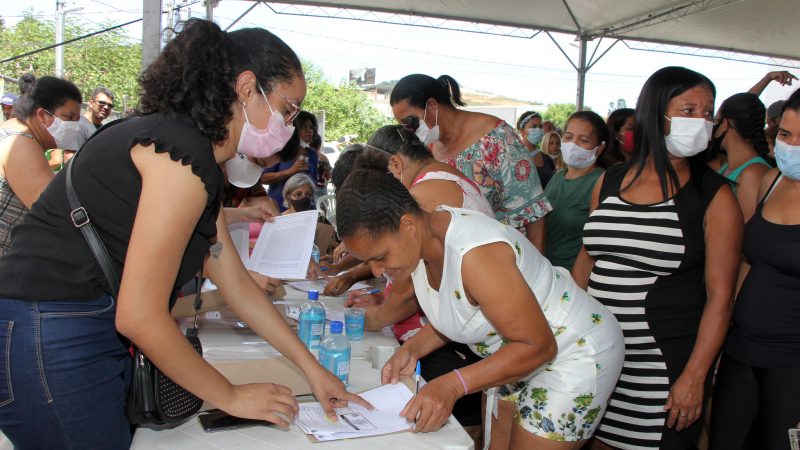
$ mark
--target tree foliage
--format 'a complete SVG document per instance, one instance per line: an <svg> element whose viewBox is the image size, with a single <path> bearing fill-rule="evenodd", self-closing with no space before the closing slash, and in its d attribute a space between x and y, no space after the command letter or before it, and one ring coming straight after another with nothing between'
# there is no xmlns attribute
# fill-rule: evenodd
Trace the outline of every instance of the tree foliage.
<svg viewBox="0 0 800 450"><path fill-rule="evenodd" d="M566 122L570 115L577 111L576 105L572 103L554 103L552 104L548 104L547 108L542 115L543 119L552 121L559 129L563 129ZM584 110L592 110L588 107L584 107Z"/></svg>
<svg viewBox="0 0 800 450"><path fill-rule="evenodd" d="M86 101L97 86L102 85L112 90L116 95L116 104L122 105L123 96L127 96L129 106L134 106L138 99L138 89L137 82L141 61L141 43L132 43L122 29L116 29L85 39L64 46L64 77L78 85ZM32 11L27 11L23 19L13 26L0 28L0 58L3 59L51 45L55 42L55 25L53 21L40 20L33 16ZM37 76L52 75L55 70L55 50L51 49L0 65L0 73L16 78L29 71ZM109 21L90 28L74 17L67 17L64 33L64 41L115 25Z"/></svg>
<svg viewBox="0 0 800 450"><path fill-rule="evenodd" d="M326 80L325 75L321 68L310 63L304 62L304 70L308 87L306 98L303 104L303 109L316 113L325 110L325 139L329 141L338 139L346 135L356 135L355 141L365 141L379 128L389 123L388 119L377 109L370 102L354 84L344 83L336 86Z"/></svg>

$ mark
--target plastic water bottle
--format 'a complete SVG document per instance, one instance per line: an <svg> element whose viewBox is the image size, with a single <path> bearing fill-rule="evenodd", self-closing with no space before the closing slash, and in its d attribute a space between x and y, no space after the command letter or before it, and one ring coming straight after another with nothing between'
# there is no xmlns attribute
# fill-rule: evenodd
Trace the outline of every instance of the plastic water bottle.
<svg viewBox="0 0 800 450"><path fill-rule="evenodd" d="M311 256L314 260L316 264L319 264L320 260L320 251L318 247L314 244L312 247Z"/></svg>
<svg viewBox="0 0 800 450"><path fill-rule="evenodd" d="M323 335L326 315L324 307L318 302L319 296L319 292L313 290L308 292L308 302L304 304L300 311L298 333L300 339L316 358L318 354L321 340Z"/></svg>
<svg viewBox="0 0 800 450"><path fill-rule="evenodd" d="M332 321L330 325L330 332L322 341L320 345L318 359L321 365L338 377L346 386L349 382L350 363L351 349L348 339L342 333L343 327L343 323L339 321Z"/></svg>

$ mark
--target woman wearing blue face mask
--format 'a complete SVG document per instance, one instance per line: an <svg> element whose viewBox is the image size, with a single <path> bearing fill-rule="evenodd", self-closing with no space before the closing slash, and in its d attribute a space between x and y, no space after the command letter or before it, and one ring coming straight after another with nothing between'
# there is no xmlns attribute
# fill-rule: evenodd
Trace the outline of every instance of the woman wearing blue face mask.
<svg viewBox="0 0 800 450"><path fill-rule="evenodd" d="M417 135L422 143L432 151L434 158L452 165L478 185L494 211L495 218L521 231L539 250L544 248L544 223L541 219L553 209L544 195L537 171L533 170L529 152L520 140L513 127L497 117L457 108L466 105L462 99L459 85L452 77L445 75L435 78L421 74L414 74L403 77L397 84L389 97L394 117Z"/></svg>
<svg viewBox="0 0 800 450"><path fill-rule="evenodd" d="M140 77L142 115L106 126L95 134L53 180L16 230L10 251L0 258L0 376L4 380L0 395L0 429L17 448L130 448L131 434L125 415L126 384L132 357L118 333L133 341L163 373L187 390L235 416L266 420L286 427L299 408L289 388L271 383L233 385L196 353L169 314L168 306L177 288L191 279L202 267L237 314L306 374L317 398L329 414L348 399L364 403L315 360L245 270L231 240L221 206L224 176L218 165L241 153L251 157L266 157L280 150L292 134L291 123L307 93L299 58L283 41L264 29L243 29L227 33L211 22L193 19L179 25L178 33ZM121 278L118 291L107 280L83 235L72 222L65 181L70 170L73 187L106 248L115 273Z"/></svg>
<svg viewBox="0 0 800 450"><path fill-rule="evenodd" d="M755 212L745 227L743 250L746 258L741 275L741 285L735 305L731 330L726 341L716 381L712 414L711 449L720 450L789 448L787 441L787 430L796 427L800 419L800 315L800 175L800 91L796 91L785 104L776 140L775 153L778 168L767 173L761 183Z"/></svg>
<svg viewBox="0 0 800 450"><path fill-rule="evenodd" d="M599 179L592 194L592 211L584 228L583 247L572 269L576 282L613 312L623 328L626 350L624 369L598 432L596 445L628 449L661 448L694 449L699 432L705 390L711 386L709 373L727 332L740 254L743 223L738 204L727 181L707 167L701 154L708 146L711 136L715 89L709 78L683 67L666 67L655 72L643 86L635 113L634 152L630 161L609 168Z"/></svg>
<svg viewBox="0 0 800 450"><path fill-rule="evenodd" d="M537 112L533 111L529 111L522 114L517 122L517 131L519 132L522 142L530 153L532 161L536 167L537 172L543 188L546 188L555 171L555 165L552 159L547 157L542 150L541 146L544 134L542 116Z"/></svg>
<svg viewBox="0 0 800 450"><path fill-rule="evenodd" d="M602 160L609 137L608 129L600 116L591 111L582 111L572 114L567 120L561 146L561 154L567 169L559 170L545 189L545 194L555 209L547 217L545 255L552 264L571 270L582 244L581 239L584 225L588 219L592 193L596 180L601 176L606 165Z"/></svg>
<svg viewBox="0 0 800 450"><path fill-rule="evenodd" d="M79 89L69 81L53 77L44 77L37 79L27 73L20 78L20 86L22 95L16 102L14 108L14 117L2 123L0 127L0 256L7 252L11 243L11 230L18 225L53 177L44 151L58 148L51 132L61 121L76 121L80 116L81 95Z"/></svg>

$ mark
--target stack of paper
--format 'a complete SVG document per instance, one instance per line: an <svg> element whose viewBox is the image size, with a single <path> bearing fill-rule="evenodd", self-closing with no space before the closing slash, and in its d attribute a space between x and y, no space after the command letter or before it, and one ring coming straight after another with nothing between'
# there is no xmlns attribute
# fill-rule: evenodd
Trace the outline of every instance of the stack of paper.
<svg viewBox="0 0 800 450"><path fill-rule="evenodd" d="M403 382L393 385L389 384L365 392L359 395L375 407L372 411L351 402L349 407L336 409L338 421L331 421L325 414L320 403L300 403L300 412L295 423L304 433L312 435L319 441L327 441L381 435L409 430L412 426L399 413L414 395Z"/></svg>

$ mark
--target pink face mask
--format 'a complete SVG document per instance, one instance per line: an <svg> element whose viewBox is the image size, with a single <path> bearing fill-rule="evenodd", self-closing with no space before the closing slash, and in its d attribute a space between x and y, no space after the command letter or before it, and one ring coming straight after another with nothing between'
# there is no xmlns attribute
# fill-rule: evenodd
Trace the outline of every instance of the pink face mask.
<svg viewBox="0 0 800 450"><path fill-rule="evenodd" d="M243 103L243 109L245 120L237 148L237 152L255 158L264 158L272 155L282 150L291 137L295 130L294 126L286 124L282 115L273 109L261 87L259 86L261 92L271 111L271 116L267 128L263 130L258 129L250 123Z"/></svg>

